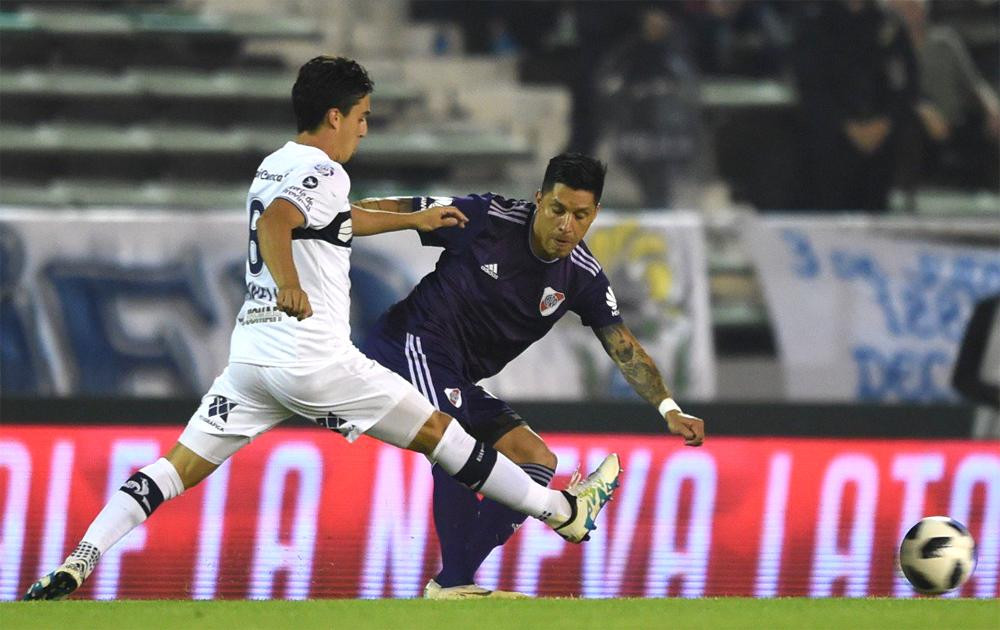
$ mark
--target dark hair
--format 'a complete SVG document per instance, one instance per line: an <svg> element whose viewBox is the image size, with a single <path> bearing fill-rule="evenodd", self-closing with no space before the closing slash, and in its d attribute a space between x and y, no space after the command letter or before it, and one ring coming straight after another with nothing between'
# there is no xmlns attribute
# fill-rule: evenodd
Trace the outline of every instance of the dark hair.
<svg viewBox="0 0 1000 630"><path fill-rule="evenodd" d="M607 166L598 160L580 153L564 153L554 157L549 162L544 177L541 190L543 194L551 191L556 183L561 183L573 189L590 191L594 194L595 202L599 202L602 194Z"/></svg>
<svg viewBox="0 0 1000 630"><path fill-rule="evenodd" d="M374 85L364 68L354 60L341 57L319 56L310 60L300 68L297 79L292 89L292 103L299 132L314 130L323 120L329 109L335 108L345 115L366 95L373 91Z"/></svg>

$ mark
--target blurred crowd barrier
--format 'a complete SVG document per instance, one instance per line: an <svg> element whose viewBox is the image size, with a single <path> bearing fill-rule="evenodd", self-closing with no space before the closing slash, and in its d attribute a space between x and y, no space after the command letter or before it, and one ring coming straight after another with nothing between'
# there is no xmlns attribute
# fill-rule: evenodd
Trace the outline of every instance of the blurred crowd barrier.
<svg viewBox="0 0 1000 630"><path fill-rule="evenodd" d="M49 396L199 396L226 364L234 316L243 300L246 221L238 212L50 211L4 209L0 214L2 385L3 394ZM968 323L977 304L1000 293L1000 220L951 221L786 215L739 219L738 235L760 283L784 381L783 397L792 400L876 402L954 402L952 376ZM719 396L712 299L704 219L694 213L604 213L588 235L588 244L605 268L624 316L681 400L711 400ZM512 399L567 400L635 397L590 330L571 316L484 386ZM374 321L433 268L440 250L422 247L413 234L396 233L355 241L352 265L352 329L359 342ZM995 387L997 353L986 353L980 370Z"/></svg>
<svg viewBox="0 0 1000 630"><path fill-rule="evenodd" d="M5 394L74 396L144 396L201 395L226 364L234 316L243 300L247 223L240 213L24 211L0 213L0 252L4 262L2 386ZM621 311L679 396L708 400L715 394L715 369L709 308L704 231L701 218L690 214L616 216L604 213L587 240L610 277ZM625 396L631 391L591 331L570 316L498 376L483 384L503 397L571 400ZM432 270L441 250L421 247L414 233L396 233L355 241L352 257L352 328L357 341L389 306L403 298L424 274Z"/></svg>
<svg viewBox="0 0 1000 630"><path fill-rule="evenodd" d="M746 231L746 244L764 291L784 375L787 398L802 400L848 400L878 402L944 402L958 399L952 383L955 362L971 315L977 304L1000 293L1000 218L965 223L922 220L786 216L752 220ZM1000 366L994 366L990 379L995 382Z"/></svg>

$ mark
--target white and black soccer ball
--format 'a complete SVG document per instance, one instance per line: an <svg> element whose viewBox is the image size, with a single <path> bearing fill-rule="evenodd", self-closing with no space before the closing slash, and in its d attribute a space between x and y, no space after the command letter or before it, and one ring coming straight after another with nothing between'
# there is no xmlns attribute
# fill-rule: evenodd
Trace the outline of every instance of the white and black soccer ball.
<svg viewBox="0 0 1000 630"><path fill-rule="evenodd" d="M903 573L914 589L923 594L941 594L959 588L971 575L975 567L976 559L975 542L967 528L956 520L946 516L930 516L922 519L909 530L901 543L899 554L899 563Z"/></svg>

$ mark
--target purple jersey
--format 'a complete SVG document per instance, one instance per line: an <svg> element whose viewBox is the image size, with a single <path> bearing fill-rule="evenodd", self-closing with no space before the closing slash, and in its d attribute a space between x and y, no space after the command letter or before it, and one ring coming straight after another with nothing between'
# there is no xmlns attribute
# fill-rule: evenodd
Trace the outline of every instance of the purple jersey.
<svg viewBox="0 0 1000 630"><path fill-rule="evenodd" d="M465 378L472 382L494 375L537 340L544 336L567 311L578 313L584 326L601 327L622 321L609 281L596 259L582 241L566 258L544 262L531 252L529 241L536 204L527 201L509 200L491 193L453 198L414 197L414 211L433 205L456 205L470 220L465 228L447 228L420 234L423 245L445 247L434 271L423 278L404 300L394 305L384 318L388 333L398 336L408 333L422 337L423 343L449 355Z"/></svg>

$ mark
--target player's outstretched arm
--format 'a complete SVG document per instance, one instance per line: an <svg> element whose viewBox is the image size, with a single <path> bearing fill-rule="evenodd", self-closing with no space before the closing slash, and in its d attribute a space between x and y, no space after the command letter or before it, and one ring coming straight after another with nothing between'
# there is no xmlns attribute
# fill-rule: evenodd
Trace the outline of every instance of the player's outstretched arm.
<svg viewBox="0 0 1000 630"><path fill-rule="evenodd" d="M352 205L368 210L399 213L408 213L412 211L413 207L413 197L387 197L383 198L367 198L356 202Z"/></svg>
<svg viewBox="0 0 1000 630"><path fill-rule="evenodd" d="M291 242L291 231L305 223L304 215L289 201L282 199L275 199L256 222L261 254L266 265L278 289L276 301L278 309L290 316L302 320L312 315L312 311L307 294L302 290L292 255Z"/></svg>
<svg viewBox="0 0 1000 630"><path fill-rule="evenodd" d="M643 348L638 340L624 323L617 323L607 326L593 329L605 350L615 363L632 388L649 403L657 407L666 422L671 433L681 435L688 446L700 446L704 440L704 422L699 418L683 413L672 400L670 392L664 382L656 365Z"/></svg>
<svg viewBox="0 0 1000 630"><path fill-rule="evenodd" d="M403 213L399 212L372 210L366 209L357 205L352 205L351 211L352 231L355 236L364 236L399 230L413 229L425 232L445 227L460 227L464 228L468 221L467 217L457 208L452 206L435 207L420 211Z"/></svg>

